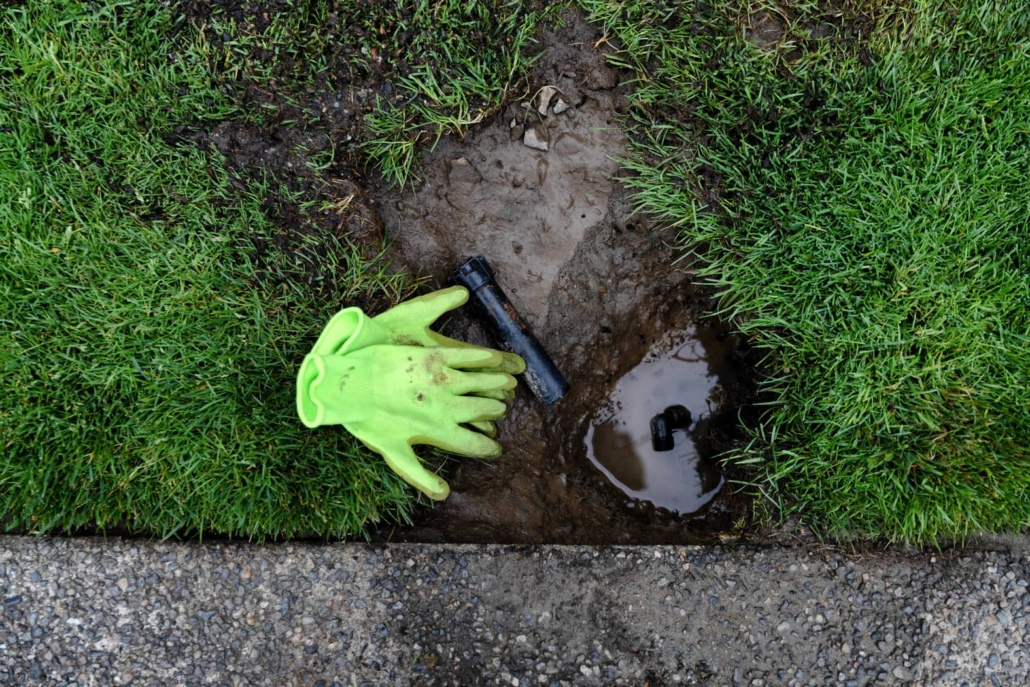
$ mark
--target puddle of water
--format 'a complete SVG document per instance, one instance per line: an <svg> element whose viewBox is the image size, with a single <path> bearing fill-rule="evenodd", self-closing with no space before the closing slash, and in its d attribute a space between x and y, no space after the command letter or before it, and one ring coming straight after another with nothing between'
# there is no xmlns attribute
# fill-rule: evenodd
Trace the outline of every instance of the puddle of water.
<svg viewBox="0 0 1030 687"><path fill-rule="evenodd" d="M712 401L713 392L727 371L727 364L718 348L704 346L709 334L702 329L702 337L692 326L688 331L668 334L653 347L643 361L620 379L608 400L591 422L585 440L588 459L628 496L682 515L697 513L716 496L725 480L712 463L706 438L708 421L715 408ZM692 419L688 430L674 430L675 446L672 451L658 452L652 448L650 420L670 405L681 405L690 410Z"/></svg>

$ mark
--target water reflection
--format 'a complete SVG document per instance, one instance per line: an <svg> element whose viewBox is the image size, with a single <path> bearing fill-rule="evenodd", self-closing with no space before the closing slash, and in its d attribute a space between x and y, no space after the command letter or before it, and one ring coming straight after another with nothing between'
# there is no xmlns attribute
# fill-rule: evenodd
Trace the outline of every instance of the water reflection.
<svg viewBox="0 0 1030 687"><path fill-rule="evenodd" d="M630 496L685 515L698 511L713 499L723 485L724 479L711 462L707 429L712 410L710 396L719 382L730 383L729 349L718 340L718 330L702 327L669 334L655 345L643 361L619 380L607 404L598 411L586 435L587 456L612 482ZM692 421L687 430L675 430L675 449L665 452L654 452L651 442L650 419L669 405L684 405L691 411Z"/></svg>

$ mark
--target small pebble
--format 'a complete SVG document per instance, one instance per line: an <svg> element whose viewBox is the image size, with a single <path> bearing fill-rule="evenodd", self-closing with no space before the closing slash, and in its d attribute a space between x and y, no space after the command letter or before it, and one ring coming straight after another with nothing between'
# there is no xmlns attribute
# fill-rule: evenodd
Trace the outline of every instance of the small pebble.
<svg viewBox="0 0 1030 687"><path fill-rule="evenodd" d="M548 144L547 140L541 137L536 128L531 127L526 129L523 140L524 145L531 148L543 151L548 151Z"/></svg>
<svg viewBox="0 0 1030 687"><path fill-rule="evenodd" d="M558 90L551 86L545 86L540 89L538 96L538 101L537 110L541 115L546 116L548 108L552 99Z"/></svg>

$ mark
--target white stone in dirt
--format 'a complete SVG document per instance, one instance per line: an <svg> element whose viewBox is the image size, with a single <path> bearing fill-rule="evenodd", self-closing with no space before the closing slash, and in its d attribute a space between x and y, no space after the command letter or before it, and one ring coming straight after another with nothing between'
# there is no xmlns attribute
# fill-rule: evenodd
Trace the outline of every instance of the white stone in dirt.
<svg viewBox="0 0 1030 687"><path fill-rule="evenodd" d="M481 181L482 177L478 170L465 157L450 160L450 169L448 175L449 182L453 185L464 186L468 191L473 186Z"/></svg>
<svg viewBox="0 0 1030 687"><path fill-rule="evenodd" d="M552 99L558 90L552 86L543 86L538 93L538 111L541 115L546 116L549 105Z"/></svg>
<svg viewBox="0 0 1030 687"><path fill-rule="evenodd" d="M523 140L524 145L528 147L543 151L548 151L548 141L540 136L540 135L535 128L528 128L525 132Z"/></svg>
<svg viewBox="0 0 1030 687"><path fill-rule="evenodd" d="M553 107L552 110L554 114L560 114L571 108L570 105L560 98L558 98Z"/></svg>

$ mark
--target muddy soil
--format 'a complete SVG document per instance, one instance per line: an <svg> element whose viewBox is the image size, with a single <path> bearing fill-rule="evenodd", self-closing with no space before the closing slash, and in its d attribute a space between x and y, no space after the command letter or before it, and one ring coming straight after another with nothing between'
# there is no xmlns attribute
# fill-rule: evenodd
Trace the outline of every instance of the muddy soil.
<svg viewBox="0 0 1030 687"><path fill-rule="evenodd" d="M497 461L456 460L447 476L453 491L448 501L418 515L416 527L382 534L401 541L537 543L689 543L707 541L730 530L749 513L748 501L723 484L734 474L714 458L740 440L737 411L751 400L750 351L725 325L700 317L712 304L691 283L691 272L675 262L674 234L661 231L633 211L617 174L627 143L620 124L628 75L609 68L595 30L575 16L563 28L543 36L544 49L527 95L463 138L447 137L423 157L424 177L414 190L376 189L376 203L398 260L439 287L464 258L479 253L490 259L502 287L572 384L568 397L546 409L522 385L508 418L498 424L504 453ZM637 445L648 438L645 421L672 398L689 405L694 416L684 454L641 458L647 451L613 450L611 441L594 438L630 402ZM692 391L669 395L661 389L678 388L675 380L637 382L632 401L618 395L652 361L689 348L694 359L671 375L693 375ZM495 344L481 323L461 312L446 327L450 335L488 345ZM556 90L548 108L538 94L548 85Z"/></svg>
<svg viewBox="0 0 1030 687"><path fill-rule="evenodd" d="M382 225L375 208L370 205L361 146L368 136L361 124L380 102L400 102L403 96L394 92L392 81L408 72L407 66L355 58L354 44L364 39L361 28L348 26L346 40L332 42L323 56L327 66L311 79L302 77L311 54L283 54L274 56L267 50L257 50L247 58L271 68L273 79L257 83L225 73L223 87L232 92L243 114L211 126L200 123L180 125L165 136L170 144L217 150L224 158L230 177L241 190L246 187L237 180L246 179L269 188L263 199L263 211L278 229L272 236L253 234L240 248L256 266L263 288L302 289L315 293L322 302L333 304L328 311L353 304L375 313L391 305L382 294L357 294L343 301L339 296L344 287L329 267L347 260L352 246L358 247L366 260L376 260L383 247ZM303 11L311 13L312 7L299 9L287 0L183 0L169 37L202 32L211 49L213 71L221 74L229 60L214 58L232 51L237 38L211 28L221 21L245 26L250 36L266 32L277 13ZM335 12L330 12L323 30L341 30Z"/></svg>
<svg viewBox="0 0 1030 687"><path fill-rule="evenodd" d="M630 75L607 67L602 37L576 13L566 13L563 27L543 34L531 84L491 120L472 129L465 138L447 137L422 157L422 177L413 190L386 189L362 166L362 120L380 97L392 97L388 73L354 73L346 56L338 56L316 82L298 92L240 83L240 103L255 116L170 132L170 143L217 148L233 177L274 180L264 211L279 229L275 236L253 236L243 249L260 268L263 281L314 290L335 306L358 305L375 314L390 305L380 297L339 303L340 284L321 267L353 242L371 259L377 254L385 231L395 266L428 278L427 287L440 287L463 258L480 253L490 260L504 289L572 384L570 394L556 405L545 409L521 384L509 417L499 423L502 458L487 462L457 458L444 468L453 493L445 503L416 512L414 528L386 527L374 536L382 540L520 543L700 543L733 531L750 518L750 501L733 490L734 470L718 464L717 455L741 441L739 416L752 416L754 353L724 324L701 318L712 307L705 292L694 287L688 265L675 265L674 234L660 231L631 208L616 160L627 153L621 122ZM671 399L689 406L695 422L677 435L677 450L660 456L648 452L645 421ZM445 327L449 335L486 345L496 345L483 325L467 312L458 312ZM658 368L649 364L687 347L693 360L677 367L669 384L632 383L637 376L656 375ZM226 0L223 7L237 20L261 26L269 6ZM632 425L633 438L623 451L604 435L618 420ZM211 8L200 0L186 4L186 16L198 26L206 23ZM556 89L541 113L539 91L548 85ZM335 151L331 167L315 172L329 150Z"/></svg>

